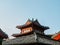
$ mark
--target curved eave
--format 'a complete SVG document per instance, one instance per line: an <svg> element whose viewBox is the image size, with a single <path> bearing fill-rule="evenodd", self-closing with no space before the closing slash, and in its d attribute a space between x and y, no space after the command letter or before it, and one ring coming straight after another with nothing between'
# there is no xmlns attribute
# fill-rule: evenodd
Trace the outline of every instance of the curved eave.
<svg viewBox="0 0 60 45"><path fill-rule="evenodd" d="M27 25L16 26L16 28L20 29L30 26L31 24Z"/></svg>
<svg viewBox="0 0 60 45"><path fill-rule="evenodd" d="M33 25L43 30L51 29L49 27L40 25L35 24Z"/></svg>
<svg viewBox="0 0 60 45"><path fill-rule="evenodd" d="M49 27L44 26L42 27L44 30L51 29Z"/></svg>
<svg viewBox="0 0 60 45"><path fill-rule="evenodd" d="M24 35L32 34L32 30L31 32L20 34L14 34L11 36L15 37L26 36Z"/></svg>

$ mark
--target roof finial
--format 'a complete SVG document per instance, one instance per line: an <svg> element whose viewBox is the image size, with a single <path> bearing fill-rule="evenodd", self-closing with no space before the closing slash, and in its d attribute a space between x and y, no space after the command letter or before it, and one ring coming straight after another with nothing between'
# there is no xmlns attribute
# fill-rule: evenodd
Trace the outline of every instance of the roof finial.
<svg viewBox="0 0 60 45"><path fill-rule="evenodd" d="M34 22L34 18L32 18L32 22Z"/></svg>

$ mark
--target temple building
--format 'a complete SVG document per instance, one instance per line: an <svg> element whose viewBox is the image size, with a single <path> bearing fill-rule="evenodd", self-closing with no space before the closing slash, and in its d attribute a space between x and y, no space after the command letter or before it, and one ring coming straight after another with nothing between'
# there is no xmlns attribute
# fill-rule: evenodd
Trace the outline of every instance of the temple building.
<svg viewBox="0 0 60 45"><path fill-rule="evenodd" d="M23 25L19 25L15 27L17 28L22 31L18 34L15 34L11 35L15 37L16 38L3 42L3 45L60 45L60 42L51 38L51 35L47 35L43 32L48 29L49 29L49 27L41 25L38 21L36 18L36 20L32 19L33 20L28 19L26 23Z"/></svg>
<svg viewBox="0 0 60 45"><path fill-rule="evenodd" d="M59 32L54 34L51 38L55 40L60 41L60 30Z"/></svg>
<svg viewBox="0 0 60 45"><path fill-rule="evenodd" d="M43 26L39 23L37 19L35 21L32 19L33 20L28 19L28 21L23 25L17 26L15 27L21 30L21 33L19 34L13 34L14 37L19 37L23 35L28 35L32 33L35 33L44 35L44 31L48 29L49 29L49 27Z"/></svg>

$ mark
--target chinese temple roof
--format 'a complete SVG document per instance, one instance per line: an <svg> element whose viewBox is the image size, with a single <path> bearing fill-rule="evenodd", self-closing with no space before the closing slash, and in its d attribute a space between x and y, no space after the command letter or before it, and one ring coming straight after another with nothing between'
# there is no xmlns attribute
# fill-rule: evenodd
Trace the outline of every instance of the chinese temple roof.
<svg viewBox="0 0 60 45"><path fill-rule="evenodd" d="M60 41L60 30L59 32L53 35L52 38L52 39Z"/></svg>
<svg viewBox="0 0 60 45"><path fill-rule="evenodd" d="M49 29L49 27L45 26L43 26L39 23L37 19L36 20L32 20L28 19L28 21L23 25L16 26L16 28L20 29L30 26L36 26L43 29L44 30Z"/></svg>
<svg viewBox="0 0 60 45"><path fill-rule="evenodd" d="M13 34L12 36L14 36L14 37L18 37L23 35L28 35L30 33L30 34L34 32L33 30L39 30L38 32L35 33L38 33L39 32L40 33L39 31L41 30L43 30L44 33L44 30L46 30L50 28L46 26L43 26L38 22L37 18L36 20L34 20L33 19L31 20L29 19L27 21L24 25L19 25L19 26L16 26L16 28L21 29L21 30L25 28L29 28L29 27L32 27L32 29L33 29L32 31L29 31L30 32L22 33L22 30L21 33L18 34ZM43 34L42 32L41 34ZM36 28L34 29L34 28ZM26 29L25 29L26 30ZM28 30L27 31L28 31Z"/></svg>
<svg viewBox="0 0 60 45"><path fill-rule="evenodd" d="M8 38L8 35L0 29L0 38Z"/></svg>

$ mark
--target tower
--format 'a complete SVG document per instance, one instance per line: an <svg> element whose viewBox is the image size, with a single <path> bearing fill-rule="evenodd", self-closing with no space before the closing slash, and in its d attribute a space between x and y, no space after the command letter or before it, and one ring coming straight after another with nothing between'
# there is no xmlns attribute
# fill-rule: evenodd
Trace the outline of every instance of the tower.
<svg viewBox="0 0 60 45"><path fill-rule="evenodd" d="M33 20L28 19L26 23L23 25L16 26L16 28L20 29L21 31L21 33L19 34L13 34L14 37L19 37L23 35L27 35L35 32L35 33L44 35L44 31L48 29L49 29L49 27L43 26L39 23L37 19L36 20L32 19Z"/></svg>

